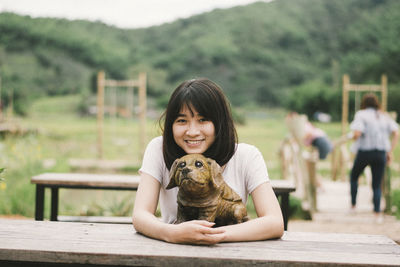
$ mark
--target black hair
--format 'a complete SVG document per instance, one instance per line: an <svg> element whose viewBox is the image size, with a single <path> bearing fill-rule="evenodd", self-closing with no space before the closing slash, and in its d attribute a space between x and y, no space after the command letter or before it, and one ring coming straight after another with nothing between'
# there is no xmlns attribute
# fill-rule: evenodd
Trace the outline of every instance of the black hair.
<svg viewBox="0 0 400 267"><path fill-rule="evenodd" d="M172 127L182 108L186 105L193 114L193 109L197 111L200 115L209 120L214 124L215 132L215 139L213 143L202 155L213 159L221 166L225 165L231 158L235 152L236 146L238 139L231 112L230 105L221 88L216 84L210 80L205 78L199 78L186 81L182 83L175 89L170 98L167 107L160 120L164 119L163 134L163 153L165 164L169 170L174 160L187 154L182 148L177 145L174 139Z"/></svg>

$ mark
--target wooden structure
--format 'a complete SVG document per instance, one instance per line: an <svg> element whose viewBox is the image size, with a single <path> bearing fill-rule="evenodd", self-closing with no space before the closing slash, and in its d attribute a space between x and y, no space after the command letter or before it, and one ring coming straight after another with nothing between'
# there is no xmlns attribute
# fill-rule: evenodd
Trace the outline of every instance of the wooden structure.
<svg viewBox="0 0 400 267"><path fill-rule="evenodd" d="M133 88L138 87L139 113L139 149L143 155L146 143L146 112L147 108L146 89L146 74L142 72L139 76L137 80L106 80L104 71L99 71L97 77L97 157L102 160L103 156L103 139L104 133L103 129L104 121L104 96L106 87L111 87L115 88L120 87L124 87L128 88L127 100L129 108L132 108L133 103Z"/></svg>
<svg viewBox="0 0 400 267"><path fill-rule="evenodd" d="M44 220L44 197L45 188L51 188L51 211L50 220L54 221L58 221L58 208L59 188L90 189L121 190L137 190L140 180L140 176L130 175L121 175L105 174L101 175L95 174L69 173L45 173L31 178L31 183L36 184L36 193L35 216L36 220ZM280 200L282 213L284 218L284 224L286 230L287 228L289 213L289 193L295 191L295 187L290 181L275 180L271 180L271 184L275 193Z"/></svg>
<svg viewBox="0 0 400 267"><path fill-rule="evenodd" d="M360 84L351 84L349 76L345 74L343 77L342 100L342 140L346 140L345 136L348 129L349 103L349 93L353 91L356 92L356 96L361 92L377 92L381 94L381 111L387 111L388 83L387 76L383 74L381 77L381 84L364 85ZM332 155L332 180L338 180L338 173L341 180L347 179L347 165L350 159L350 156L345 145L346 142L342 142L335 146ZM390 168L387 166L385 173L384 185L383 186L385 199L388 205L386 205L387 212L390 208ZM358 109L360 103L359 97L355 97L355 109ZM391 115L395 120L396 114L392 113Z"/></svg>
<svg viewBox="0 0 400 267"><path fill-rule="evenodd" d="M274 240L224 243L212 246L200 246L173 244L149 238L137 233L132 225L120 224L98 224L0 219L0 266L159 266L287 266L399 266L400 260L400 247L393 241L385 236L353 234L297 232L285 232L282 238Z"/></svg>
<svg viewBox="0 0 400 267"><path fill-rule="evenodd" d="M381 94L381 102L382 110L385 111L387 110L387 76L382 74L381 79L381 84L351 84L349 76L346 74L343 75L342 94L342 118L341 127L342 137L335 141L334 149L331 154L332 167L331 172L332 180L347 180L347 175L348 165L350 161L350 155L346 146L346 144L349 139L346 135L348 131L349 111L349 96L350 92L356 92L355 103L355 110L359 109L360 103L360 97L359 93L364 92L377 92Z"/></svg>
<svg viewBox="0 0 400 267"><path fill-rule="evenodd" d="M349 108L349 92L353 91L357 93L358 92L381 92L381 106L383 111L387 111L387 76L382 74L381 79L381 85L370 85L354 84L350 84L350 78L346 73L343 77L342 100L342 134L344 135L347 131L348 124ZM357 99L356 97L356 101L360 101Z"/></svg>
<svg viewBox="0 0 400 267"><path fill-rule="evenodd" d="M286 118L286 124L290 132L290 136L284 139L279 150L281 166L281 172L283 180L294 180L296 187L296 194L302 199L304 208L312 212L317 211L317 197L316 190L317 184L316 169L316 165L318 161L318 155L316 150L312 148L309 150L304 149L303 140L305 133L305 125L308 119L307 119L306 115L300 114L292 114Z"/></svg>

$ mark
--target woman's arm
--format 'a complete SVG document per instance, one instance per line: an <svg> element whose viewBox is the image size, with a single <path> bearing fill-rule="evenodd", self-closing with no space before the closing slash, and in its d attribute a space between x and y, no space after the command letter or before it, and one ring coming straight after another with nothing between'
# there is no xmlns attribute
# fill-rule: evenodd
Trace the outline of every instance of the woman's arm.
<svg viewBox="0 0 400 267"><path fill-rule="evenodd" d="M362 132L358 130L354 130L353 133L353 138L352 136L353 140L357 140L362 134Z"/></svg>
<svg viewBox="0 0 400 267"><path fill-rule="evenodd" d="M170 224L164 223L154 215L157 207L159 193L161 184L156 179L146 173L142 173L139 187L136 195L133 213L133 223L135 230L145 235L156 239L163 240L168 242L177 243L208 244L213 244L221 242L225 237L225 229L215 228L211 227L215 224L205 221L192 221L179 224Z"/></svg>
<svg viewBox="0 0 400 267"><path fill-rule="evenodd" d="M244 223L220 227L226 231L226 238L222 241L227 242L244 241L267 240L265 239L279 238L283 235L284 231L283 219L280 207L269 181L258 186L251 194L258 218L250 220Z"/></svg>

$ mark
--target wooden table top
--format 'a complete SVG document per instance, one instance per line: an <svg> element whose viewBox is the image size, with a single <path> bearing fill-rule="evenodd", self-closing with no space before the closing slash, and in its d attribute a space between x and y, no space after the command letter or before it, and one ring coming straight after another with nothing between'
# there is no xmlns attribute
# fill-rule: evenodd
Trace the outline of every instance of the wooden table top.
<svg viewBox="0 0 400 267"><path fill-rule="evenodd" d="M211 246L203 246L172 244L157 240L151 239L136 233L132 225L116 224L100 224L0 219L0 261L19 261L44 262L75 264L101 264L133 266L137 265L148 266L240 266L257 265L284 266L321 265L325 264L333 266L378 265L396 266L400 265L400 246L385 236L372 235L327 233L285 232L282 239L252 242L224 243Z"/></svg>
<svg viewBox="0 0 400 267"><path fill-rule="evenodd" d="M102 174L80 173L44 173L39 175L33 176L31 179L31 183L36 184L54 185L75 186L97 186L126 187L130 187L137 188L141 179L139 175L110 174ZM295 190L295 186L293 182L285 180L270 180L272 186L274 190L291 192Z"/></svg>
<svg viewBox="0 0 400 267"><path fill-rule="evenodd" d="M44 173L39 175L31 177L31 183L37 184L56 185L60 185L80 186L82 185L107 186L124 187L122 186L137 188L139 184L140 180L140 175L109 174L102 174L80 173Z"/></svg>

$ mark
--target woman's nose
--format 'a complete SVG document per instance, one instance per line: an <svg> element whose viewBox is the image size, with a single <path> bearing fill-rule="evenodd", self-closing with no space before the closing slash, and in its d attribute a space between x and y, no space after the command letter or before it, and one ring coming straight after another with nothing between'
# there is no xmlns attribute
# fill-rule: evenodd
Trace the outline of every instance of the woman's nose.
<svg viewBox="0 0 400 267"><path fill-rule="evenodd" d="M188 126L186 133L186 135L190 135L191 136L199 134L200 131L198 125L195 124L197 123L190 123Z"/></svg>

